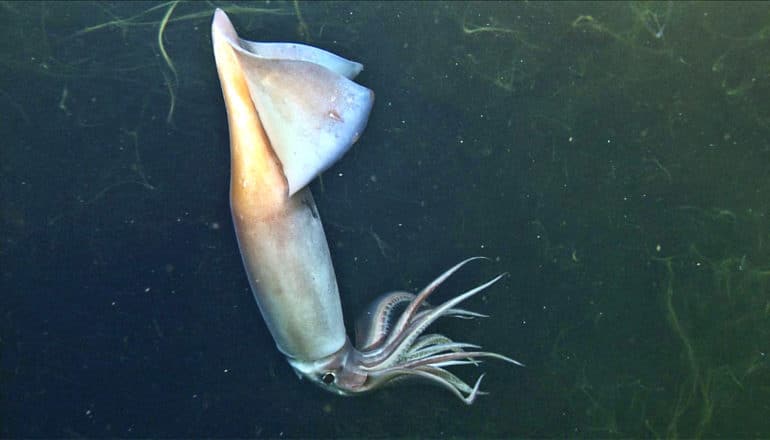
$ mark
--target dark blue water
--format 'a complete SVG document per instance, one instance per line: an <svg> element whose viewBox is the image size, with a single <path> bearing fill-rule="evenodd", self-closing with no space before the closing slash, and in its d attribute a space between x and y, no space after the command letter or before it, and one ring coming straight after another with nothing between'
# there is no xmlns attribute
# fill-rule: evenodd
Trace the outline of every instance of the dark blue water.
<svg viewBox="0 0 770 440"><path fill-rule="evenodd" d="M403 3L70 3L0 3L0 273L0 435L4 437L679 437L770 437L770 71L770 7L763 3ZM360 398L339 398L298 380L272 342L248 288L228 212L229 159L227 125L208 32L214 6L225 7L242 37L259 41L303 41L365 64L358 81L377 93L367 130L348 155L312 185L330 244L349 330L356 315L381 292L397 289L417 290L460 259L481 254L494 260L466 268L439 293L443 299L505 271L510 276L465 306L490 316L489 320L440 322L435 330L510 355L528 365L521 369L493 361L455 371L470 382L483 370L485 395L469 408L441 388L418 384L394 386Z"/></svg>

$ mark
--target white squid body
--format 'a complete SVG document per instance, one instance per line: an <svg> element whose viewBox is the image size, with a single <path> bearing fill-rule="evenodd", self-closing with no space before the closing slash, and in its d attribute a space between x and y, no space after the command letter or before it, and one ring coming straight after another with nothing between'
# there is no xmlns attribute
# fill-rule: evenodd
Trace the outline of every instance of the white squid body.
<svg viewBox="0 0 770 440"><path fill-rule="evenodd" d="M362 66L321 50L299 44L255 43L240 40L225 13L217 9L213 22L212 35L215 57L228 115L231 149L231 171L230 194L232 215L243 260L254 295L278 347L287 357L303 360L316 360L337 352L347 342L336 280L322 224L310 191L306 185L346 152L364 129L373 101L373 92L345 78L361 72Z"/></svg>
<svg viewBox="0 0 770 440"><path fill-rule="evenodd" d="M453 306L487 286L491 282L432 309L424 300L438 284L418 295L403 293L383 297L363 325L363 347L353 348L346 335L337 283L320 217L307 184L337 160L352 146L364 129L374 100L373 92L351 81L362 69L361 65L316 48L290 43L256 43L240 39L224 11L216 10L212 25L212 44L228 117L231 154L230 203L235 230L249 282L264 319L278 347L298 373L333 392L346 395L367 391L403 375L422 377L444 385L470 404L478 393L478 381L473 389L441 367L470 361L483 355L513 361L495 353L462 351L472 344L457 344L440 335L420 336L424 328L440 316L481 317ZM406 304L407 309L396 324L393 309ZM440 277L441 282L464 262Z"/></svg>

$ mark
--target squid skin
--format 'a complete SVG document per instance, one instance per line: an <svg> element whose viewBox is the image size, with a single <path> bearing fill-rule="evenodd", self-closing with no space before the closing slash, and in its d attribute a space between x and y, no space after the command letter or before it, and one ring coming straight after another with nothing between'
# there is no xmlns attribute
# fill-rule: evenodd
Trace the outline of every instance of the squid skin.
<svg viewBox="0 0 770 440"><path fill-rule="evenodd" d="M249 282L263 316L280 351L290 358L306 361L322 358L340 350L347 341L335 275L321 221L310 190L306 187L292 194L281 162L263 126L251 93L247 76L261 70L248 70L249 54L238 45L240 41L225 14L219 10L215 13L212 35L215 57L228 116L231 156L230 201L235 230Z"/></svg>
<svg viewBox="0 0 770 440"><path fill-rule="evenodd" d="M434 307L425 301L444 280L475 258L470 258L452 267L418 293L398 292L379 297L358 324L357 348L349 341L345 329L338 287L321 219L307 183L339 159L362 134L372 107L374 93L352 81L363 66L317 48L294 43L258 43L240 39L226 14L217 8L212 23L212 45L228 118L231 158L230 199L233 222L249 284L274 342L297 373L334 394L349 395L364 393L403 378L418 378L442 386L470 405L481 392L479 387L483 374L472 387L446 369L450 365L479 364L478 358L494 358L519 365L523 365L505 356L481 350L477 345L455 342L443 335L422 333L440 317L480 318L484 315L458 308L459 304L498 281L502 275Z"/></svg>

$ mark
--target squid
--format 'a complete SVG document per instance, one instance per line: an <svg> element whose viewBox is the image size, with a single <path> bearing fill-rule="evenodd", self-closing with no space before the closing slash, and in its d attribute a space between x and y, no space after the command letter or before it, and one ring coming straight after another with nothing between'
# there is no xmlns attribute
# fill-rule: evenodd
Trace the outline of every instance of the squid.
<svg viewBox="0 0 770 440"><path fill-rule="evenodd" d="M357 395L412 377L440 385L469 405L484 392L479 389L483 374L471 385L447 369L455 365L478 365L483 357L523 366L520 362L470 343L456 342L444 335L425 332L439 317L478 318L486 316L457 306L500 280L505 273L436 306L427 301L444 281L467 264L483 257L472 257L453 266L417 293L398 291L380 296L357 321L355 345L349 340L344 323L337 281L322 223L308 184L345 154L360 137L368 121L374 98L373 91L352 81L364 66L326 51L306 45L291 43L263 43L240 39L224 10L216 9L212 23L213 50L227 114L231 154L230 201L232 219L249 284L265 322L278 348L298 375L338 395Z"/></svg>

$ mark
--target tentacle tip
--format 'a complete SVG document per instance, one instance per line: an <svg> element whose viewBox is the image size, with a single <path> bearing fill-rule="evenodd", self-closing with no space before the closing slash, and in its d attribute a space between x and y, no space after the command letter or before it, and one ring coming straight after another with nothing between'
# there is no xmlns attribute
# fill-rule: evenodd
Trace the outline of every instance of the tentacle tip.
<svg viewBox="0 0 770 440"><path fill-rule="evenodd" d="M468 405L471 405L475 400L477 396L487 394L484 392L479 390L480 385L486 373L482 373L477 380L472 390L467 397L462 400Z"/></svg>
<svg viewBox="0 0 770 440"><path fill-rule="evenodd" d="M494 357L509 363L522 367L526 367L526 365L516 360L500 354L494 353L493 356Z"/></svg>

